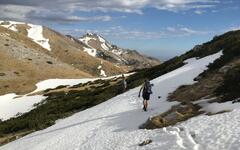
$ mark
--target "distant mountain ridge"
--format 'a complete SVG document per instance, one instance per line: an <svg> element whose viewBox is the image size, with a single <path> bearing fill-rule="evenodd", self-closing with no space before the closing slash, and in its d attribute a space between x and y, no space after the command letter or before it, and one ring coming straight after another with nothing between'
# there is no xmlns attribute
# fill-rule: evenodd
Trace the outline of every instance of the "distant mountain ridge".
<svg viewBox="0 0 240 150"><path fill-rule="evenodd" d="M87 45L91 49L85 49L85 50L88 54L117 64L118 65L128 66L128 70L140 69L152 67L160 64L159 60L158 59L146 56L139 53L135 50L124 49L112 44L105 39L101 36L97 34L93 33L88 33L79 38L79 42L80 41Z"/></svg>

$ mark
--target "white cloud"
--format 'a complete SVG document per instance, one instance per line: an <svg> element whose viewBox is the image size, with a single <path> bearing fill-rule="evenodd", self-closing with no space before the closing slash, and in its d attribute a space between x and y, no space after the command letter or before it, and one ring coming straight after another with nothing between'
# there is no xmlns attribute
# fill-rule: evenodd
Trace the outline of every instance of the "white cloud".
<svg viewBox="0 0 240 150"><path fill-rule="evenodd" d="M27 19L27 14L30 13L35 10L35 8L30 6L25 6L9 5L0 5L0 15L1 13L0 19L13 19L18 21L20 21L18 20L23 21Z"/></svg>
<svg viewBox="0 0 240 150"><path fill-rule="evenodd" d="M158 8L156 9L172 11L174 12L183 11L194 9L199 9L199 8L203 9L212 8L216 6L216 5L221 2L217 0L166 0L162 1L156 1L154 7Z"/></svg>
<svg viewBox="0 0 240 150"><path fill-rule="evenodd" d="M204 13L206 11L200 10L195 10L194 13L200 15Z"/></svg>
<svg viewBox="0 0 240 150"><path fill-rule="evenodd" d="M202 9L212 8L221 2L218 0L110 0L57 0L53 1L49 0L34 1L30 0L1 0L0 2L1 14L0 18L7 18L11 19L13 18L24 19L28 18L29 20L33 19L30 17L35 16L31 14L38 13L44 13L48 12L51 16L55 16L50 13L53 12L57 14L64 13L63 17L69 16L70 17L76 15L75 11L84 12L98 12L98 11L107 13L108 12L117 12L132 13L143 14L144 8L155 8L161 10L172 11L174 12L190 10L195 10L196 13L200 13L199 9L204 10ZM79 16L75 20L85 21L83 20L89 21L89 18L85 19L83 16ZM108 17L103 17L102 16L102 21L108 21L112 18ZM97 21L101 20L101 19L97 17L91 20L97 20Z"/></svg>
<svg viewBox="0 0 240 150"><path fill-rule="evenodd" d="M32 6L6 5L0 5L0 15L1 13L0 20L7 20L25 21L29 21L31 22L35 20L50 21L65 23L80 22L84 22L103 21L109 21L113 18L112 17L108 15L98 16L91 16L85 17L74 15L73 15L70 13L65 11L51 10L39 7Z"/></svg>
<svg viewBox="0 0 240 150"><path fill-rule="evenodd" d="M72 34L70 35L80 36L83 34L90 32L99 34L105 37L110 37L120 39L156 39L174 37L182 37L196 35L205 35L211 33L207 31L200 31L192 29L185 27L168 27L159 31L153 32L155 31L144 31L133 29L126 29L120 26L116 26L110 28L101 30L97 29L93 30L75 29L74 31L70 30L61 31L64 32L66 34Z"/></svg>
<svg viewBox="0 0 240 150"><path fill-rule="evenodd" d="M168 27L167 30L167 32L168 30L167 35L171 36L175 36L174 35L179 37L184 36L199 35L206 35L212 32L208 31L204 31L196 30L186 27L178 27L176 28L172 27Z"/></svg>
<svg viewBox="0 0 240 150"><path fill-rule="evenodd" d="M177 30L173 27L167 27L166 30L170 32L175 32Z"/></svg>
<svg viewBox="0 0 240 150"><path fill-rule="evenodd" d="M61 23L65 23L82 22L86 22L103 21L109 21L113 18L110 16L98 16L88 17L72 16L62 15L58 14L56 15L46 15L40 16L42 15L36 16L38 15L32 16L32 17L36 19L39 19L48 21L55 20L57 22Z"/></svg>

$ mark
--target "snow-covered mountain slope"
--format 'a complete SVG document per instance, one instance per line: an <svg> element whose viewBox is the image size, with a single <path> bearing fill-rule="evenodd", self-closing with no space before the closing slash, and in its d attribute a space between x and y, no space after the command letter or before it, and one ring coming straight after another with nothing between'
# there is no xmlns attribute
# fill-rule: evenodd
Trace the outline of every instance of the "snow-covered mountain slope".
<svg viewBox="0 0 240 150"><path fill-rule="evenodd" d="M89 55L100 58L106 60L107 60L121 66L122 65L127 66L128 70L147 68L160 64L159 60L158 60L154 58L145 56L141 54L136 51L127 49L119 48L118 46L110 44L107 40L100 36L101 35L90 33L88 33L79 38L79 42L80 41L86 44L89 48L85 48L84 51L88 53Z"/></svg>
<svg viewBox="0 0 240 150"><path fill-rule="evenodd" d="M38 150L46 149L57 150L73 149L82 150L90 149L95 150L117 149L122 150L133 149L131 150L142 149L187 149L191 150L212 149L233 149L240 145L238 141L239 135L238 123L239 117L239 109L229 113L222 114L215 116L207 116L203 115L180 124L176 126L153 130L146 130L138 129L139 125L145 122L149 117L166 111L172 106L176 105L178 102L167 102L167 95L172 92L179 86L186 84L190 84L194 83L193 79L206 69L208 64L212 62L221 56L222 52L217 53L200 59L190 59L186 60L187 64L173 71L159 77L151 81L154 85L153 90L153 94L149 103L149 109L146 113L142 109L142 100L137 97L139 89L139 87L117 96L101 104L78 113L68 118L56 121L56 124L44 130L33 133L8 144L0 147L1 150L8 150L12 149L25 150L31 149ZM145 146L138 146L138 144L150 138L153 142ZM161 99L157 98L162 95ZM230 122L222 124L226 121Z"/></svg>
<svg viewBox="0 0 240 150"><path fill-rule="evenodd" d="M111 44L102 37L99 35L91 33L87 33L87 34L79 38L80 42L81 41L90 47L92 47L94 49L104 51L112 51L113 48ZM118 53L113 51L113 53L117 54L118 55L119 55L124 52L120 48Z"/></svg>

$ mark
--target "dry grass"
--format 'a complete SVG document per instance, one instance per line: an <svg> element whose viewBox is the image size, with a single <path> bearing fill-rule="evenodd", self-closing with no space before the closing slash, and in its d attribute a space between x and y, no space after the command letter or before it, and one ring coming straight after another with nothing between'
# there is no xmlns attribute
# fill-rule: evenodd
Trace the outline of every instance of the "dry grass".
<svg viewBox="0 0 240 150"><path fill-rule="evenodd" d="M16 36L22 37L22 36L6 29L0 27L0 31L9 34L9 36L4 34L0 36L0 41L3 41L0 44L0 58L1 62L0 67L0 72L5 75L0 77L0 95L8 93L13 93L23 94L31 91L35 89L35 84L40 81L51 78L76 78L91 77L91 75L74 68L74 67L70 66L59 61L45 53L40 52L36 49L32 49L26 46L27 42L34 43L24 39L25 37L15 40ZM53 64L48 64L47 61L53 62ZM22 43L21 39L26 42L26 43ZM9 46L5 46L6 42ZM34 45L30 46L31 47L36 45L32 44Z"/></svg>
<svg viewBox="0 0 240 150"><path fill-rule="evenodd" d="M202 79L198 82L192 85L185 85L180 87L169 96L168 98L170 101L189 102L198 100L204 97L213 95L216 89L223 81L223 74L214 72L216 73L207 74L209 75L203 79Z"/></svg>
<svg viewBox="0 0 240 150"><path fill-rule="evenodd" d="M116 67L113 63L94 57L91 56L84 52L83 51L83 44L73 41L69 38L51 30L47 28L44 28L44 33L43 31L44 36L45 36L50 39L50 43L51 47L54 57L56 57L62 61L69 64L74 64L74 67L84 71L95 76L99 75L97 70L98 66L102 64L103 68L107 75L113 75L125 72L122 68Z"/></svg>
<svg viewBox="0 0 240 150"><path fill-rule="evenodd" d="M169 110L168 111L157 116L155 116L147 120L147 122L140 126L140 128L145 129L152 129L165 127L177 124L179 122L184 121L190 118L198 115L202 113L203 112L199 112L200 107L196 105L190 104L190 103L186 105L177 105L173 107Z"/></svg>
<svg viewBox="0 0 240 150"><path fill-rule="evenodd" d="M35 84L40 81L52 78L80 78L87 77L98 76L97 67L102 63L103 68L108 76L109 75L118 74L124 72L124 70L115 66L109 62L100 60L100 59L92 57L85 53L86 52L81 51L82 47L81 43L77 43L62 35L49 29L44 27L43 33L45 37L49 38L52 51L48 51L37 44L27 37L27 30L28 26L26 25L17 25L18 32L12 31L0 26L0 34L1 32L0 41L0 58L1 62L0 67L0 73L2 74L0 77L0 96L7 93L11 93L24 94L30 92L36 88Z"/></svg>
<svg viewBox="0 0 240 150"><path fill-rule="evenodd" d="M24 132L19 132L14 134L10 134L3 137L0 137L0 146L6 144L10 142L18 139L24 136L33 132L35 131L22 131Z"/></svg>

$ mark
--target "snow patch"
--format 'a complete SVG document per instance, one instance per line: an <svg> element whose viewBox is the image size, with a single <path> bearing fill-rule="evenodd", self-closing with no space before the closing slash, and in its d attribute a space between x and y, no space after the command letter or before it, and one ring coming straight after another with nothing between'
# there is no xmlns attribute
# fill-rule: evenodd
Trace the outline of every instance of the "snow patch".
<svg viewBox="0 0 240 150"><path fill-rule="evenodd" d="M107 77L106 73L105 72L102 68L103 68L102 65L99 65L97 68L99 71L100 69L100 76ZM102 60L101 63L102 64Z"/></svg>
<svg viewBox="0 0 240 150"><path fill-rule="evenodd" d="M16 115L20 115L20 114L28 112L35 108L34 105L35 103L39 103L40 102L46 98L45 96L35 95L37 96L25 96L27 95L21 96L17 95L12 93L13 94L8 94L0 96L0 119L4 120L3 121L11 118L12 117L16 117Z"/></svg>
<svg viewBox="0 0 240 150"><path fill-rule="evenodd" d="M86 52L90 55L94 57L96 57L97 53L97 50L96 49L83 47L84 48L84 52Z"/></svg>
<svg viewBox="0 0 240 150"><path fill-rule="evenodd" d="M104 70L101 69L100 71L100 75L104 77L108 77L107 76Z"/></svg>
<svg viewBox="0 0 240 150"><path fill-rule="evenodd" d="M109 46L108 48L105 43L102 43L101 46L104 50L108 51L109 50Z"/></svg>
<svg viewBox="0 0 240 150"><path fill-rule="evenodd" d="M53 89L61 85L71 86L76 85L82 83L86 83L90 81L94 81L100 79L105 80L115 78L121 77L121 75L115 75L117 76L112 76L105 78L91 78L75 79L50 79L38 82L36 85L37 87L37 89L30 93L30 94L34 93L48 89ZM133 74L135 73L127 73L129 74L124 74L125 77Z"/></svg>
<svg viewBox="0 0 240 150"><path fill-rule="evenodd" d="M6 27L9 29L16 32L18 31L16 27L18 26L14 25L16 24L9 26L11 27Z"/></svg>
<svg viewBox="0 0 240 150"><path fill-rule="evenodd" d="M213 103L203 102L204 103L200 103L198 104L202 107L200 111L203 111L213 113L217 113L225 111L231 111L236 108L239 108L240 107L240 103L232 103L232 101L226 101L228 102L220 103L216 103L218 102Z"/></svg>
<svg viewBox="0 0 240 150"><path fill-rule="evenodd" d="M117 55L119 55L123 54L123 51L121 50L113 49L112 52Z"/></svg>
<svg viewBox="0 0 240 150"><path fill-rule="evenodd" d="M105 50L107 51L111 48L110 47L109 45L111 44L107 44L107 41L101 37L102 36L97 35L98 38L101 43L101 47Z"/></svg>
<svg viewBox="0 0 240 150"><path fill-rule="evenodd" d="M53 89L61 85L66 85L71 86L76 85L82 83L88 83L86 82L97 80L94 78L88 78L84 79L50 79L39 82L36 84L37 88L37 89L30 93L34 93L48 89Z"/></svg>
<svg viewBox="0 0 240 150"><path fill-rule="evenodd" d="M30 28L31 29L27 29L28 33L28 37L32 39L33 41L41 46L46 49L50 51L51 51L50 45L49 43L49 39L44 38L43 35L43 27L39 25L28 24L28 25Z"/></svg>
<svg viewBox="0 0 240 150"><path fill-rule="evenodd" d="M83 42L89 46L89 41L93 39L94 38L90 37L87 36L83 38L78 39Z"/></svg>
<svg viewBox="0 0 240 150"><path fill-rule="evenodd" d="M98 38L100 42L105 43L107 41L101 37L102 36L97 35Z"/></svg>
<svg viewBox="0 0 240 150"><path fill-rule="evenodd" d="M100 64L97 69L101 69L102 67Z"/></svg>
<svg viewBox="0 0 240 150"><path fill-rule="evenodd" d="M0 24L1 26L16 32L18 31L16 27L17 27L17 24L26 24L23 22L9 21L0 21ZM5 25L3 23L9 23Z"/></svg>

